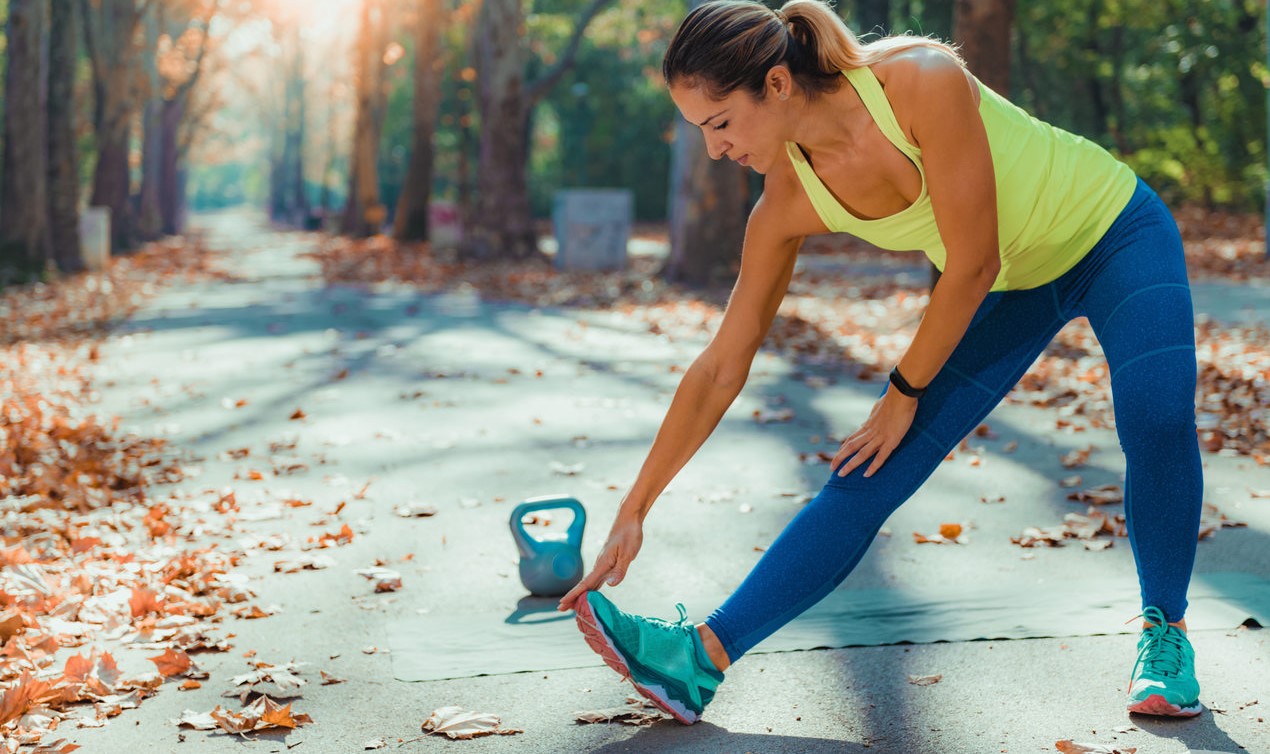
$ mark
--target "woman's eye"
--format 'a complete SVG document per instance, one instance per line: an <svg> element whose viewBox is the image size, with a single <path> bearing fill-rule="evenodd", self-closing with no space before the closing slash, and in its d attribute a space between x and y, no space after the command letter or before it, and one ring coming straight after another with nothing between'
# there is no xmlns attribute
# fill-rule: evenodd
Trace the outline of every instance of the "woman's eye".
<svg viewBox="0 0 1270 754"><path fill-rule="evenodd" d="M722 130L726 128L730 121L724 121L713 127L715 131Z"/></svg>

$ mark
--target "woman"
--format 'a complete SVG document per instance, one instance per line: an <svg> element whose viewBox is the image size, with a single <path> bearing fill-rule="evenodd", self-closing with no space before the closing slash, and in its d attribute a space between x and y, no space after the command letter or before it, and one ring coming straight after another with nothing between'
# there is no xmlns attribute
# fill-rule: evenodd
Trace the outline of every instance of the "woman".
<svg viewBox="0 0 1270 754"><path fill-rule="evenodd" d="M573 609L589 644L651 700L685 724L698 720L731 662L833 590L855 566L884 522L1003 398L1067 320L1087 316L1109 362L1117 428L1127 461L1124 510L1141 586L1143 628L1127 706L1135 713L1190 716L1201 711L1184 619L1200 514L1202 479L1194 416L1196 374L1192 309L1180 238L1168 208L1130 169L1096 145L1034 119L976 81L952 49L933 40L900 36L862 45L821 0L793 0L776 12L750 0L717 0L691 11L670 43L663 70L670 94L684 118L701 127L712 159L730 158L765 175L764 192L748 221L739 276L717 335L687 371L593 570L561 601L560 610ZM702 444L740 391L790 280L802 238L827 231L849 232L887 249L923 251L942 272L916 334L866 421L840 445L825 487L785 528L733 595L702 624L675 623L623 613L594 589L621 582L641 545L643 519L662 490Z"/></svg>

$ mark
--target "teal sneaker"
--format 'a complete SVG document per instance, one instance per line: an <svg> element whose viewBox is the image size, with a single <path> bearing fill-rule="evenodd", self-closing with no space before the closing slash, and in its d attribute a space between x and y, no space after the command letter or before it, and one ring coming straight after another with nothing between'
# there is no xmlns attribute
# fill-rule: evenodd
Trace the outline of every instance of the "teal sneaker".
<svg viewBox="0 0 1270 754"><path fill-rule="evenodd" d="M1144 609L1142 617L1155 625L1143 629L1138 644L1138 657L1131 678L1128 711L1144 714L1188 717L1198 715L1203 710L1198 699L1200 689L1194 673L1194 652L1184 631L1168 624L1163 613L1159 608L1152 606Z"/></svg>
<svg viewBox="0 0 1270 754"><path fill-rule="evenodd" d="M683 604L676 605L681 619L675 623L656 618L641 617L623 612L597 591L588 591L579 597L575 605L576 621L590 647L604 659L605 663L630 681L642 695L683 724L695 724L713 697L716 689L724 677L709 659L694 626L688 622Z"/></svg>

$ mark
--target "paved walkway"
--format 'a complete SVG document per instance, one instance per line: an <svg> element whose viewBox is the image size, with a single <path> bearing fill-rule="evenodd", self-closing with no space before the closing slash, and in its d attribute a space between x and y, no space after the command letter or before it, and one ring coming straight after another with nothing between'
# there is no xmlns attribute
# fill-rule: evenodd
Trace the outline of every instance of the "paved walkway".
<svg viewBox="0 0 1270 754"><path fill-rule="evenodd" d="M601 667L411 683L395 680L389 627L456 614L499 623L524 604L507 519L511 505L527 497L564 490L584 500L591 517L583 548L588 563L597 553L625 486L632 480L680 374L703 344L657 337L616 315L485 304L464 292L428 297L403 286L324 287L314 262L296 256L317 243L311 235L267 233L252 217L229 213L199 219L239 281L173 285L150 302L103 346L98 382L104 411L139 433L162 436L200 458L200 474L181 485L188 490L232 488L243 510L235 534L219 546L246 550L243 568L262 603L279 609L270 619L228 622L234 650L198 658L211 677L197 691L179 692L172 685L101 730L58 731L91 751L360 751L367 740L412 740L431 711L450 704L497 715L524 734L460 742L427 739L404 744L408 749L539 752L1051 752L1059 739L1139 747L1141 753L1269 751L1270 651L1264 631L1226 628L1194 632L1205 704L1214 710L1188 721L1129 718L1121 706L1136 642L1117 621L1058 638L885 646L754 655L735 665L702 723L688 729L668 721L645 728L575 724L573 712L619 706L630 689ZM995 586L1030 611L1066 611L1052 596L1084 583L1133 588L1135 571L1126 541L1100 553L1081 549L1021 550L1008 540L1027 526L1053 526L1078 507L1059 486L1061 453L1093 445L1090 465L1081 471L1087 486L1118 481L1124 464L1111 432L1055 433L1051 414L1007 405L988 420L1000 439L982 441L977 466L964 454L947 464L895 517L843 589L932 590ZM811 438L848 433L865 415L879 386L842 383L811 387L781 358L763 354L745 393L647 521L644 550L625 584L610 593L618 603L673 618L676 600L700 619L740 580L826 472L799 462L799 453L832 448ZM237 737L178 729L171 721L182 712L238 703L220 696L247 667L249 649L256 660L305 662L309 684L295 706L315 723L247 746ZM1248 524L1201 543L1196 574L1239 572L1270 580L1270 500L1254 499L1248 490L1270 488L1266 472L1245 458L1206 455L1206 499ZM355 535L349 545L314 551L334 561L324 570L274 574L278 553L254 546L266 536L299 544L347 524ZM974 522L966 546L915 545L910 531L934 532L943 521ZM355 571L379 562L401 572L404 589L378 596ZM795 411L794 422L758 425L751 414L779 402ZM413 502L437 507L433 517L402 519L393 509ZM124 670L149 670L142 653L122 653ZM935 686L912 685L908 675L943 675ZM347 681L319 686L319 669ZM281 505L284 499L312 500L308 508Z"/></svg>

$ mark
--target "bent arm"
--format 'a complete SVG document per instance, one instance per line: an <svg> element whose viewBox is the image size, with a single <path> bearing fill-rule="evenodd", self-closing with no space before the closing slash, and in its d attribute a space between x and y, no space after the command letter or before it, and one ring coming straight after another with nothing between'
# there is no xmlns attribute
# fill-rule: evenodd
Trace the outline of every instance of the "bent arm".
<svg viewBox="0 0 1270 754"><path fill-rule="evenodd" d="M686 371L636 480L620 506L618 517L642 522L659 495L707 439L744 386L751 365L786 292L802 237L784 234L765 199L759 199L747 225L740 272L716 336Z"/></svg>

